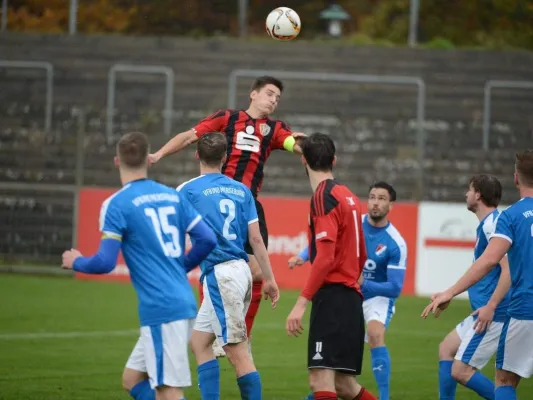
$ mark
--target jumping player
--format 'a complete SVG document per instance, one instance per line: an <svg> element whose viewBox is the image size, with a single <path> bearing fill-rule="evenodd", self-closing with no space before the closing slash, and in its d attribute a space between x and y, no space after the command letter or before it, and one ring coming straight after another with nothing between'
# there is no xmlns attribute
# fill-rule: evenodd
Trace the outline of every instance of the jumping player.
<svg viewBox="0 0 533 400"><path fill-rule="evenodd" d="M155 163L165 156L175 153L195 142L203 135L210 132L221 132L225 134L228 142L227 158L222 167L222 173L227 176L245 184L251 191L254 197L259 220L260 232L268 249L268 231L263 207L257 199L263 180L263 168L273 150L284 150L301 154L301 149L295 140L305 135L301 133L293 133L284 122L268 118L277 108L283 89L283 83L274 77L262 76L255 80L250 95L250 104L247 110L220 110L203 120L193 128L174 137L158 151L150 156L151 163ZM246 324L249 339L253 324L261 299L262 275L250 244L246 242L246 251L250 256L249 264L252 272L253 280L252 300L246 318Z"/></svg>
<svg viewBox="0 0 533 400"><path fill-rule="evenodd" d="M533 172L533 150L526 150L516 154L514 181L518 188L521 199L500 213L496 223L496 227L485 250L458 282L444 292L433 295L431 303L423 310L422 317L426 318L431 311L436 315L448 306L452 298L466 290L492 271L506 254L508 255L511 280L510 299L507 316L502 328L496 356L495 400L517 400L516 388L522 378L530 378L533 374L533 262Z"/></svg>
<svg viewBox="0 0 533 400"><path fill-rule="evenodd" d="M302 320L308 303L312 302L308 343L308 365L310 386L315 400L336 400L338 396L344 399L375 400L373 396L355 381L353 377L361 374L365 332L361 291L358 281L367 258L361 220L361 209L359 200L347 187L336 182L333 177L332 170L336 161L334 143L330 137L316 132L303 143L303 161L314 193L312 198L309 222L309 244L311 265L311 272L305 287L286 321L286 330L289 335L298 336L303 332Z"/></svg>
<svg viewBox="0 0 533 400"><path fill-rule="evenodd" d="M130 272L132 282L138 297L140 324L140 337L126 365L123 375L123 385L133 398L139 400L172 400L183 399L183 388L192 385L188 357L188 344L193 322L196 315L196 302L186 274L207 256L216 244L215 235L186 199L168 187L147 179L148 154L149 150L148 140L144 134L136 132L124 135L118 142L115 162L119 169L123 187L101 204L100 229L102 236L98 253L91 257L83 257L79 251L73 249L63 253L62 267L89 274L102 274L111 272L115 266L120 249ZM186 232L193 238L194 245L188 254L184 255Z"/></svg>
<svg viewBox="0 0 533 400"><path fill-rule="evenodd" d="M407 260L407 245L399 232L388 219L388 215L396 198L396 192L390 184L381 181L373 184L369 187L368 204L368 213L362 217L362 227L368 255L363 272L359 280L364 298L363 307L365 321L367 325L367 339L371 348L372 368L379 390L379 400L390 400L390 358L388 350L385 344L385 333L395 311L395 302L402 289L405 275ZM289 267L296 265L301 265L308 260L308 249L306 246L298 256L292 257L289 261ZM312 396L307 399L312 400Z"/></svg>
<svg viewBox="0 0 533 400"><path fill-rule="evenodd" d="M250 303L252 286L252 278L244 245L248 238L261 268L264 278L264 291L271 299L274 307L280 295L272 271L267 251L260 234L258 219L253 196L246 186L220 173L220 169L226 158L227 142L225 136L220 133L207 133L199 138L196 155L200 162L200 176L180 185L177 190L190 201L206 222L216 233L218 241L216 247L201 264L204 297L195 324L191 339L191 346L197 360L199 385L203 400L220 400L220 367L211 346L217 337L236 373L242 399L261 400L261 381L248 350L245 316Z"/></svg>

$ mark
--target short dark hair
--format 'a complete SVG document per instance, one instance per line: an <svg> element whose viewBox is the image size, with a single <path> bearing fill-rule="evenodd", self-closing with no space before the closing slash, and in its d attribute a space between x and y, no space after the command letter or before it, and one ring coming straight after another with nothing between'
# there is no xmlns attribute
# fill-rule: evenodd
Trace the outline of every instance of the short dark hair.
<svg viewBox="0 0 533 400"><path fill-rule="evenodd" d="M394 202L397 198L397 195L395 190L392 185L391 185L384 181L375 181L369 188L369 192L373 189L384 189L388 191L389 195L390 201Z"/></svg>
<svg viewBox="0 0 533 400"><path fill-rule="evenodd" d="M328 172L332 171L336 151L334 142L328 135L321 133L314 133L303 140L302 147L303 155L311 170L316 171Z"/></svg>
<svg viewBox="0 0 533 400"><path fill-rule="evenodd" d="M516 154L515 168L518 175L519 181L522 184L529 187L533 187L533 150L525 150Z"/></svg>
<svg viewBox="0 0 533 400"><path fill-rule="evenodd" d="M227 151L228 144L225 135L219 132L213 132L202 135L199 139L197 145L198 156L201 162L208 166L219 166L223 158Z"/></svg>
<svg viewBox="0 0 533 400"><path fill-rule="evenodd" d="M483 203L488 207L498 207L502 196L502 186L498 179L492 175L486 174L476 174L470 179L469 184L475 192L480 194L480 198Z"/></svg>
<svg viewBox="0 0 533 400"><path fill-rule="evenodd" d="M150 148L148 138L144 133L138 132L133 132L125 134L121 137L117 144L117 154L121 163L127 167L132 168L139 168L147 165L147 159Z"/></svg>
<svg viewBox="0 0 533 400"><path fill-rule="evenodd" d="M262 76L257 78L254 82L252 86L251 91L259 91L264 87L269 84L273 85L278 88L282 93L284 88L284 87L282 82L278 79L271 76Z"/></svg>

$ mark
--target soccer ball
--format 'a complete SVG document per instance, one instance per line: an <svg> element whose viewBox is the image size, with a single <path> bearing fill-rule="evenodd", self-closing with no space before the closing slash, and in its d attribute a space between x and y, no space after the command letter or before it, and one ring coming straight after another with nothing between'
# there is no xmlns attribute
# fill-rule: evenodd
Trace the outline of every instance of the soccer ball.
<svg viewBox="0 0 533 400"><path fill-rule="evenodd" d="M271 12L267 17L266 22L266 30L270 37L277 40L286 41L296 38L300 32L301 28L301 22L297 13L293 10L287 7L278 7Z"/></svg>

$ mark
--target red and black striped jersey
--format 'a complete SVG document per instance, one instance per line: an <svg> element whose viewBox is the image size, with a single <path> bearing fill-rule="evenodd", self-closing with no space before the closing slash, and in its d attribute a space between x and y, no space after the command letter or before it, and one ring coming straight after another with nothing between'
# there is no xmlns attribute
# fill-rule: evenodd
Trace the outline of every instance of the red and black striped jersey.
<svg viewBox="0 0 533 400"><path fill-rule="evenodd" d="M222 168L222 173L229 177L241 182L251 189L252 195L257 196L261 188L264 175L264 164L273 150L284 149L285 140L292 136L290 128L283 122L266 118L262 119L254 119L244 111L238 110L220 110L200 122L193 130L198 137L210 132L221 132L225 134L228 142L227 159Z"/></svg>
<svg viewBox="0 0 533 400"><path fill-rule="evenodd" d="M361 293L358 281L367 258L366 249L361 220L361 205L359 199L345 186L338 183L334 180L328 179L319 184L311 200L308 237L309 241L309 256L312 265L310 275L301 296L311 300L320 287L325 284L340 283Z"/></svg>

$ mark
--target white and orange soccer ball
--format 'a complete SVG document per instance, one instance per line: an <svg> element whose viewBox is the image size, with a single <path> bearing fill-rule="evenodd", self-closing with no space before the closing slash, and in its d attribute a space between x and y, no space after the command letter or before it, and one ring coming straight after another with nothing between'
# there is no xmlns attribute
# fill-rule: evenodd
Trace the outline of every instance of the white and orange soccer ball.
<svg viewBox="0 0 533 400"><path fill-rule="evenodd" d="M301 23L300 18L295 11L287 7L278 7L271 12L267 17L266 22L266 29L269 36L276 40L285 41L291 40L297 37L301 29Z"/></svg>

